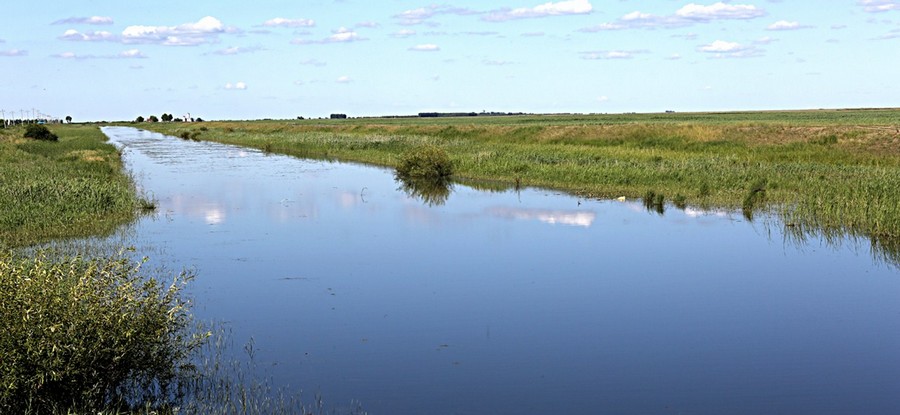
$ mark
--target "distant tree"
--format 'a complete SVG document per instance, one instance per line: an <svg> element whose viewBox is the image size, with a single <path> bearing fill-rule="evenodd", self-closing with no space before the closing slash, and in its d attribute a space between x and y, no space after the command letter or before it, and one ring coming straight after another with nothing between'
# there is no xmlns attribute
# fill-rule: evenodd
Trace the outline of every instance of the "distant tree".
<svg viewBox="0 0 900 415"><path fill-rule="evenodd" d="M138 116L135 121L138 123L143 123L145 120L143 116Z"/></svg>
<svg viewBox="0 0 900 415"><path fill-rule="evenodd" d="M198 117L195 120L195 122L203 122L204 120L202 118Z"/></svg>
<svg viewBox="0 0 900 415"><path fill-rule="evenodd" d="M159 120L155 115L151 115L147 120L149 122L154 123L159 122Z"/></svg>
<svg viewBox="0 0 900 415"><path fill-rule="evenodd" d="M171 114L163 113L161 117L162 121L167 122L169 122L173 120L174 118L175 117Z"/></svg>
<svg viewBox="0 0 900 415"><path fill-rule="evenodd" d="M72 117L70 116L66 116L65 119L67 123L71 123L72 121Z"/></svg>

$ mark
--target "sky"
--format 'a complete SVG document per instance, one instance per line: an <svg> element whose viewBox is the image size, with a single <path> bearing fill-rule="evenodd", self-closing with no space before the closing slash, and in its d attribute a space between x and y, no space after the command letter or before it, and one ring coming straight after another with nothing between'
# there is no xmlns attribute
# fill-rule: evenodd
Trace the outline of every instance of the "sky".
<svg viewBox="0 0 900 415"><path fill-rule="evenodd" d="M69 115L76 121L126 120L168 113L213 119L308 118L343 112L352 117L447 112L619 113L623 112L712 111L879 107L900 107L900 0L739 0L733 1L637 0L504 0L497 2L455 0L430 4L428 0L288 0L22 1L4 0L0 21L0 111L35 110L61 118Z"/></svg>

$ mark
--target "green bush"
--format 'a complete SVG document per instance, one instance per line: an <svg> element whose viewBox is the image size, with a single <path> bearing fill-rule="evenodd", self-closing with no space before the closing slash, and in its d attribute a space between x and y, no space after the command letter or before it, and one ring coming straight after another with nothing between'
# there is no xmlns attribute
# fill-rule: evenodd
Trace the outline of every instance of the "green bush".
<svg viewBox="0 0 900 415"><path fill-rule="evenodd" d="M51 132L46 126L38 124L29 124L26 128L24 135L25 138L30 138L38 140L49 141L58 141L58 136Z"/></svg>
<svg viewBox="0 0 900 415"><path fill-rule="evenodd" d="M447 154L443 149L433 146L423 146L408 151L402 155L400 163L395 170L399 179L445 179L452 175L453 171L453 165Z"/></svg>
<svg viewBox="0 0 900 415"><path fill-rule="evenodd" d="M108 408L164 407L177 399L180 387L192 372L191 357L206 337L191 333L193 326L187 303L180 296L188 275L182 274L167 286L146 275L138 262L120 257L88 260L80 258L51 259L47 253L39 252L32 258L20 258L9 252L0 254L0 414L27 410L33 413L63 412L72 409L86 413Z"/></svg>

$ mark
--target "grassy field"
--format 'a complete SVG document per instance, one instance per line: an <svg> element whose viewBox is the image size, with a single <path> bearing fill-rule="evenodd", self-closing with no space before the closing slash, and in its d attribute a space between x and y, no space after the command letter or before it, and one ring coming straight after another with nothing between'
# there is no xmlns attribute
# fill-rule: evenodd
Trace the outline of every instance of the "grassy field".
<svg viewBox="0 0 900 415"><path fill-rule="evenodd" d="M749 218L762 211L780 214L788 225L818 232L846 232L882 239L900 236L900 109L711 113L429 118L365 118L342 120L310 120L144 124L139 127L173 135L240 145L302 157L334 159L396 167L403 152L422 146L439 146L449 154L455 166L455 179L491 180L506 186L537 186L564 190L589 198L647 198L682 206L742 209Z"/></svg>
<svg viewBox="0 0 900 415"><path fill-rule="evenodd" d="M115 147L105 142L106 138L96 126L54 125L49 128L59 136L59 142L41 141L23 138L24 128L0 129L0 248L26 246L54 239L109 234L118 226L133 219L143 202L137 197L131 179L122 169L120 157Z"/></svg>

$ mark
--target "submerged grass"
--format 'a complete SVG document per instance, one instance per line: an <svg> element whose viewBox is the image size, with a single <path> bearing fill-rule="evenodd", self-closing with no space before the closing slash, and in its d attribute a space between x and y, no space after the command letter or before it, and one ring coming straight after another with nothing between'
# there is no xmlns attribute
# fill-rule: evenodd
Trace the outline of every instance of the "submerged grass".
<svg viewBox="0 0 900 415"><path fill-rule="evenodd" d="M120 155L96 126L56 125L50 128L59 136L59 141L43 141L23 137L24 128L0 129L0 248L31 245L57 238L77 237L110 233L118 226L133 219L139 205L150 206L152 202L142 201L136 196L134 185L122 168Z"/></svg>
<svg viewBox="0 0 900 415"><path fill-rule="evenodd" d="M749 219L759 212L779 213L788 223L801 224L810 229L841 229L879 238L900 238L900 128L900 110L851 110L676 114L656 114L374 119L235 122L206 122L203 139L263 149L302 157L354 161L397 167L402 164L404 152L427 146L443 149L453 162L455 179L485 179L517 186L537 186L566 190L586 197L613 198L621 196L644 199L655 211L663 208L666 195L675 195L678 205L741 209ZM182 124L152 124L148 129L176 136L195 127Z"/></svg>

